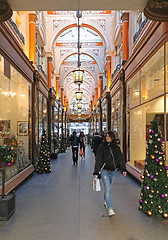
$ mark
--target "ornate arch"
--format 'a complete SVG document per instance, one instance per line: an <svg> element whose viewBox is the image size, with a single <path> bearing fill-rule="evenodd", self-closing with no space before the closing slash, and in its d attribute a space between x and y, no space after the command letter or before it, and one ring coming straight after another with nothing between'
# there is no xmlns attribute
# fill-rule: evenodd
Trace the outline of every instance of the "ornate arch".
<svg viewBox="0 0 168 240"><path fill-rule="evenodd" d="M75 27L77 27L77 23L74 19L74 21L68 21L62 24L61 23L59 27L58 25L58 28L54 31L52 41L51 39L50 47L49 51L51 51L53 47L53 46L57 39L60 35L62 33L68 29ZM108 49L108 43L105 32L104 31L100 26L92 22L87 22L83 21L81 27L85 27L90 29L96 32L103 40L106 46L106 49Z"/></svg>
<svg viewBox="0 0 168 240"><path fill-rule="evenodd" d="M69 57L78 53L77 52L75 49L75 51L69 52L62 57L59 63L58 68L58 73L60 70L60 68L63 61L64 61ZM99 72L101 72L101 68L100 64L96 58L95 58L93 54L89 53L84 51L85 52L82 52L80 53L86 55L90 57L95 61L96 61L96 62L98 66Z"/></svg>
<svg viewBox="0 0 168 240"><path fill-rule="evenodd" d="M90 101L90 97L88 93L87 95L85 94L82 95L88 100L88 104ZM74 96L72 93L71 96L69 98L69 102L70 104ZM88 92L87 89L86 91Z"/></svg>
<svg viewBox="0 0 168 240"><path fill-rule="evenodd" d="M96 79L94 75L93 76L93 72L92 74L89 70L86 69L82 69L85 71L89 73L93 78L96 83ZM63 83L65 79L72 71L73 73L73 70L76 70L74 69L72 70L72 69L66 73L63 79Z"/></svg>
<svg viewBox="0 0 168 240"><path fill-rule="evenodd" d="M92 85L91 84L85 81L83 82L87 84L90 86L90 89L92 89ZM71 82L67 84L68 85L67 88L70 87L72 83L73 84L73 82ZM81 90L83 88L84 89L84 87L81 87ZM64 89L65 89L65 86L64 86ZM88 91L88 93L90 92ZM65 85L65 84L64 84ZM76 89L76 88L75 88Z"/></svg>

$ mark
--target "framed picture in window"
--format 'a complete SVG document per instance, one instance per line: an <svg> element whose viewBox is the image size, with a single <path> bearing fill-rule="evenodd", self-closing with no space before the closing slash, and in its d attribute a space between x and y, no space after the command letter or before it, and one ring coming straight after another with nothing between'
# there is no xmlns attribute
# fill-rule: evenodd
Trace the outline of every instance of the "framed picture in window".
<svg viewBox="0 0 168 240"><path fill-rule="evenodd" d="M17 124L17 134L20 136L24 136L28 135L28 121L18 121Z"/></svg>

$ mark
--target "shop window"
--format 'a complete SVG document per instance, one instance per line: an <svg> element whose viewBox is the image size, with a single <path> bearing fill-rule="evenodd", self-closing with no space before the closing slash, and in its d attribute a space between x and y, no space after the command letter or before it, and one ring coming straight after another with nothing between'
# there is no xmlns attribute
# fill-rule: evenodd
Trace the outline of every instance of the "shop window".
<svg viewBox="0 0 168 240"><path fill-rule="evenodd" d="M58 103L55 101L53 101L52 110L52 115L51 130L51 151L52 153L56 153L59 146L58 147L59 142L58 129Z"/></svg>
<svg viewBox="0 0 168 240"><path fill-rule="evenodd" d="M41 137L43 130L47 131L47 101L46 97L43 96L41 92L39 92L39 142L41 139Z"/></svg>
<svg viewBox="0 0 168 240"><path fill-rule="evenodd" d="M166 43L166 92L168 92L168 43Z"/></svg>
<svg viewBox="0 0 168 240"><path fill-rule="evenodd" d="M158 122L158 126L162 136L163 140L163 147L165 151L164 132L164 125L165 127L164 120L164 97L161 97L148 103L138 107L130 111L130 117L129 121L130 121L128 124L130 128L129 135L129 141L128 145L130 146L130 163L141 170L145 167L144 166L146 155L146 142L149 136L149 131L151 123L150 122L154 120Z"/></svg>
<svg viewBox="0 0 168 240"><path fill-rule="evenodd" d="M2 55L0 55L0 76L3 75L4 75L4 59Z"/></svg>
<svg viewBox="0 0 168 240"><path fill-rule="evenodd" d="M12 177L16 174L21 171L28 166L31 162L31 100L31 85L14 67L10 66L10 70L11 74L10 78L5 77L1 70L0 93L1 110L0 115L0 146L6 147L13 157L5 163L6 169L6 181ZM1 65L3 61L1 61L0 64ZM2 71L2 65L0 68Z"/></svg>
<svg viewBox="0 0 168 240"><path fill-rule="evenodd" d="M128 109L140 104L140 71L136 73L130 80L127 84L127 107Z"/></svg>
<svg viewBox="0 0 168 240"><path fill-rule="evenodd" d="M161 47L153 57L142 67L141 72L141 90L142 92L141 101L144 102L157 96L164 93L164 47Z"/></svg>
<svg viewBox="0 0 168 240"><path fill-rule="evenodd" d="M112 105L111 110L112 108L111 113L111 126L112 130L116 133L117 140L118 139L120 140L120 144L122 147L122 129L121 131L122 127L122 89L120 90L112 97L112 102L111 100Z"/></svg>

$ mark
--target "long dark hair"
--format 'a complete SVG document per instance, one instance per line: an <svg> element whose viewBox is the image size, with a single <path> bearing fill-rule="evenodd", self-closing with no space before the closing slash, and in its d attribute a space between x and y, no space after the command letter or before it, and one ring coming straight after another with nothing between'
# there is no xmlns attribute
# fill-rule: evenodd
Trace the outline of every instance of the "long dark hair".
<svg viewBox="0 0 168 240"><path fill-rule="evenodd" d="M115 145L117 145L117 142L115 133L113 131L110 131L106 132L105 137L105 141L107 144L106 139L107 133L111 139L112 139L112 143Z"/></svg>

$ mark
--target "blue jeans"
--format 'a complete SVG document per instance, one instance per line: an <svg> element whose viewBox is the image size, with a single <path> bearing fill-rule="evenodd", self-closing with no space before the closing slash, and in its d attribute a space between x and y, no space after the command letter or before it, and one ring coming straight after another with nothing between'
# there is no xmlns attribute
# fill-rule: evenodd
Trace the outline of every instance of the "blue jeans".
<svg viewBox="0 0 168 240"><path fill-rule="evenodd" d="M102 170L101 175L104 186L105 191L104 194L104 201L106 202L108 210L109 209L113 208L112 207L111 192L112 185L116 174L116 171L110 172L111 171Z"/></svg>

